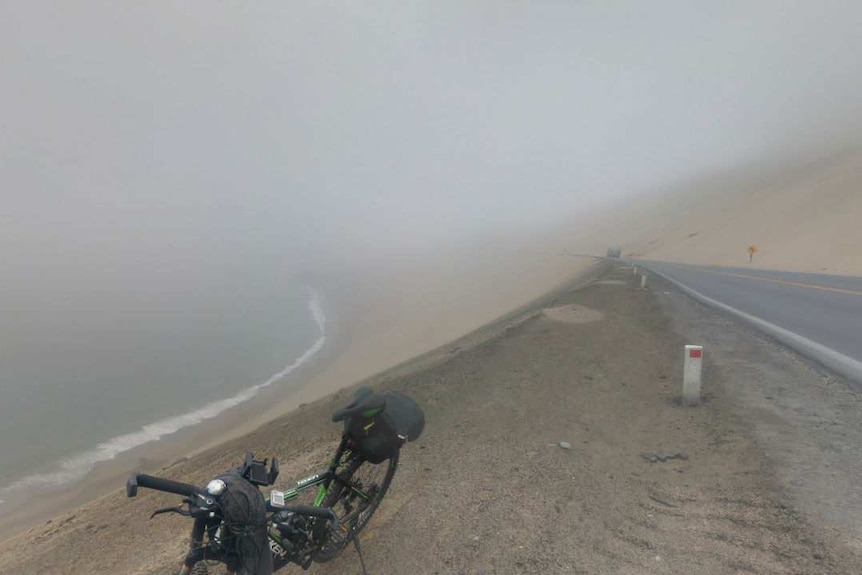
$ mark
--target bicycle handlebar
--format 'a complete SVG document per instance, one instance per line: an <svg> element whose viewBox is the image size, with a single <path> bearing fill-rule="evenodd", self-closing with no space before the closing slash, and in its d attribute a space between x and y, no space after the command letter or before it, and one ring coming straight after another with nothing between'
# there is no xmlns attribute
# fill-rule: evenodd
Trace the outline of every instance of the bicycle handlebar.
<svg viewBox="0 0 862 575"><path fill-rule="evenodd" d="M126 487L126 493L128 497L135 497L137 493L137 488L142 487L167 492L189 497L199 493L203 493L204 490L191 484L183 483L139 473L133 473L128 479Z"/></svg>
<svg viewBox="0 0 862 575"><path fill-rule="evenodd" d="M132 473L127 482L127 497L136 497L138 487L142 487L189 497L198 494L203 494L204 490L193 485L139 473ZM280 507L273 507L267 501L267 510L272 511L285 510L303 515L322 518L331 520L335 517L334 512L329 507L318 507L307 505L300 505Z"/></svg>
<svg viewBox="0 0 862 575"><path fill-rule="evenodd" d="M190 484L184 483L140 473L132 473L129 478L126 487L126 495L131 498L136 496L138 487L143 487L188 497L205 494L205 490ZM333 510L328 507L319 507L307 505L300 505L281 507L274 507L267 501L267 511L286 510L301 515L321 518L329 520L335 527L340 522Z"/></svg>

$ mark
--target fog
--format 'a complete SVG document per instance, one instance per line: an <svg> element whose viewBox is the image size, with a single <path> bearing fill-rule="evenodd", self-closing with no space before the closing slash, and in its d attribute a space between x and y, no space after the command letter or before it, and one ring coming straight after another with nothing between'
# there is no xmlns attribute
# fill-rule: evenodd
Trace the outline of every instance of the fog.
<svg viewBox="0 0 862 575"><path fill-rule="evenodd" d="M504 232L515 235L566 222L626 196L660 190L667 183L758 163L790 162L856 146L862 125L862 69L858 65L858 29L862 8L857 2L443 2L383 2L372 4L314 2L211 3L3 2L0 6L0 144L2 148L0 250L4 272L2 303L6 312L23 314L53 297L79 297L95 306L119 289L150 294L187 290L187 300L203 289L264 269L282 274L360 265L368 259L426 252Z"/></svg>

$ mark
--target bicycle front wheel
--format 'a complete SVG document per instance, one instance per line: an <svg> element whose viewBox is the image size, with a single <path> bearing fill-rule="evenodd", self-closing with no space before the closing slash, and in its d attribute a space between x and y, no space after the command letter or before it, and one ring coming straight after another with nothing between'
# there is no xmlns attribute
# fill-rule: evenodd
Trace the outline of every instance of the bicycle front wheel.
<svg viewBox="0 0 862 575"><path fill-rule="evenodd" d="M346 546L350 532L359 533L367 524L388 490L397 467L399 454L397 451L393 457L378 464L374 464L353 453L347 455L340 466L323 502L323 506L332 508L339 520L341 526L338 532L331 532L326 541L313 555L315 561L324 562L333 558Z"/></svg>

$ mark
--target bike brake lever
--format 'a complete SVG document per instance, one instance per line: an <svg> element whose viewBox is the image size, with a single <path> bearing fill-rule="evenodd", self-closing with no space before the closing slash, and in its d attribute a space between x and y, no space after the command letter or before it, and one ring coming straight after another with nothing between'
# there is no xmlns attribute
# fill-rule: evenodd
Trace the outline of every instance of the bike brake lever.
<svg viewBox="0 0 862 575"><path fill-rule="evenodd" d="M159 509L155 511L151 514L150 519L151 519L158 515L166 513L176 513L183 516L188 517L190 516L190 512L186 511L181 507L171 507Z"/></svg>

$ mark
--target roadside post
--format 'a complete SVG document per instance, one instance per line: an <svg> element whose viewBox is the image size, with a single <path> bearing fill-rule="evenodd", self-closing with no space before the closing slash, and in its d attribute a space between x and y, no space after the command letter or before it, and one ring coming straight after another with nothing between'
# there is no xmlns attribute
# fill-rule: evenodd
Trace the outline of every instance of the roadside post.
<svg viewBox="0 0 862 575"><path fill-rule="evenodd" d="M647 280L647 275L648 274L644 273L641 276L640 288L643 290L647 289L646 288Z"/></svg>
<svg viewBox="0 0 862 575"><path fill-rule="evenodd" d="M683 401L685 405L692 406L696 405L700 402L701 390L702 363L703 351L703 347L696 345L685 345L683 383Z"/></svg>
<svg viewBox="0 0 862 575"><path fill-rule="evenodd" d="M637 265L633 265L633 275L637 275L638 274L638 270Z"/></svg>

